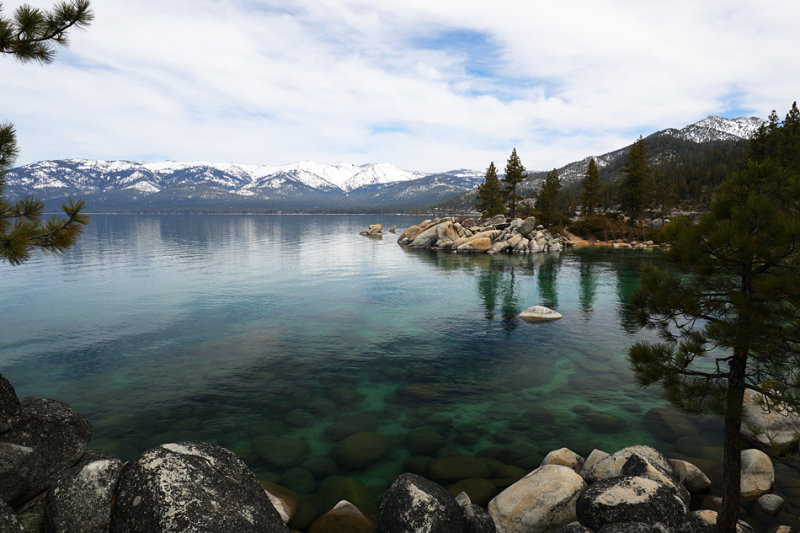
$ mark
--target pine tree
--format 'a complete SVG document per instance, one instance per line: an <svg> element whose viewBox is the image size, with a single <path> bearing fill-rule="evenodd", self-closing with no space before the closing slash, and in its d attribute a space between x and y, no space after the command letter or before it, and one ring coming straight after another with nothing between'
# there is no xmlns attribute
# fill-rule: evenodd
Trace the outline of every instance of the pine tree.
<svg viewBox="0 0 800 533"><path fill-rule="evenodd" d="M541 190L538 195L535 206L541 223L547 226L555 225L562 222L564 217L562 211L562 202L561 185L559 179L557 170L554 169L547 174Z"/></svg>
<svg viewBox="0 0 800 533"><path fill-rule="evenodd" d="M602 185L600 181L598 168L593 157L589 161L588 166L583 179L581 182L582 187L581 200L583 216L590 216L594 214L595 209L598 209L602 200Z"/></svg>
<svg viewBox="0 0 800 533"><path fill-rule="evenodd" d="M513 148L512 153L507 162L505 170L505 176L503 179L504 188L503 189L503 199L510 217L513 218L517 215L517 208L522 196L517 193L517 186L523 181L525 174L525 168L517 154L516 148Z"/></svg>
<svg viewBox="0 0 800 533"><path fill-rule="evenodd" d="M4 174L12 165L18 153L15 130L12 124L0 123L0 259L17 266L28 259L32 248L55 253L62 252L74 244L84 225L88 223L88 217L80 213L84 201L70 201L62 206L66 218L53 216L46 221L41 221L45 206L42 201L28 197L23 198L12 205L2 196L5 183ZM17 8L12 19L0 16L0 54L10 55L22 62L32 62L49 63L55 58L54 45L66 46L68 42L67 31L73 28L84 28L94 19L88 0L72 0L58 4L50 11L44 11L24 4Z"/></svg>
<svg viewBox="0 0 800 533"><path fill-rule="evenodd" d="M644 140L641 136L632 145L623 169L624 177L620 185L620 205L622 212L628 216L634 222L641 218L651 203L652 183L652 172L648 160L648 151Z"/></svg>
<svg viewBox="0 0 800 533"><path fill-rule="evenodd" d="M667 257L667 268L646 267L634 303L640 325L656 328L664 343L639 342L628 353L637 379L641 385L662 384L667 400L690 413L719 415L724 420L723 503L716 524L719 532L734 532L739 508L742 437L741 433L743 393L748 389L764 395L767 406L785 405L796 411L800 406L800 356L800 286L797 282L797 272L800 267L800 177L770 160L749 162L746 169L725 182L714 195L710 209L695 225L684 220L672 228L676 240Z"/></svg>
<svg viewBox="0 0 800 533"><path fill-rule="evenodd" d="M490 218L496 215L504 213L504 208L500 185L497 174L495 165L492 161L486 172L485 183L478 186L478 191L475 205L476 209L482 213L482 218Z"/></svg>

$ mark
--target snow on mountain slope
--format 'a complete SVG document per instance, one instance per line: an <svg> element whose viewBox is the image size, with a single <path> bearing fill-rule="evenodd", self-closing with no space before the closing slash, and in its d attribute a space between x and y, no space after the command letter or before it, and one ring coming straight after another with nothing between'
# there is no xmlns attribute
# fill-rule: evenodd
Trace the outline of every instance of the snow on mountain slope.
<svg viewBox="0 0 800 533"><path fill-rule="evenodd" d="M698 143L717 141L721 141L750 139L765 121L756 117L744 117L733 119L728 119L716 116L710 116L698 122L679 129L670 129L659 132L669 134L687 141Z"/></svg>

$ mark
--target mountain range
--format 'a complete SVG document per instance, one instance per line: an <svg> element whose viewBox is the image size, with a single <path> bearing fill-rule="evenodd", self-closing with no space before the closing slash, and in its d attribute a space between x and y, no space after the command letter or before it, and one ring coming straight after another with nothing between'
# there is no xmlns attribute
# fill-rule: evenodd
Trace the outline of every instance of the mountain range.
<svg viewBox="0 0 800 533"><path fill-rule="evenodd" d="M484 171L463 169L433 174L404 170L388 163L357 165L347 163L327 164L305 161L279 166L199 162L150 162L68 159L37 162L12 169L7 173L5 193L11 200L30 194L49 203L61 202L70 197L86 199L88 211L165 211L218 210L321 211L360 212L420 209L472 191L484 178ZM662 130L650 136L667 136L693 143L749 139L764 121L755 117L732 119L711 116L683 128ZM579 180L588 164L588 157L558 169L562 184ZM628 147L594 157L601 169L626 155ZM531 173L527 187L534 187L540 173Z"/></svg>

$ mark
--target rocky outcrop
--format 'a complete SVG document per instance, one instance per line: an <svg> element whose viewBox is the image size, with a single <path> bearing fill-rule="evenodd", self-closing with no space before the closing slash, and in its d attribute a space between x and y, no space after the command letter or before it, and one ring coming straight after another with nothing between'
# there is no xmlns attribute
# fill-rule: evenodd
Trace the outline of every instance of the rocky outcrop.
<svg viewBox="0 0 800 533"><path fill-rule="evenodd" d="M473 219L451 217L426 220L405 230L398 238L398 243L413 248L426 248L463 253L486 253L493 254L504 253L523 254L562 250L571 244L570 240L557 234L553 235L542 226L535 224L534 218L506 220L501 214L478 224Z"/></svg>
<svg viewBox="0 0 800 533"><path fill-rule="evenodd" d="M363 230L359 232L359 235L372 237L377 236L382 236L384 232L382 230L383 225L379 224L372 224Z"/></svg>

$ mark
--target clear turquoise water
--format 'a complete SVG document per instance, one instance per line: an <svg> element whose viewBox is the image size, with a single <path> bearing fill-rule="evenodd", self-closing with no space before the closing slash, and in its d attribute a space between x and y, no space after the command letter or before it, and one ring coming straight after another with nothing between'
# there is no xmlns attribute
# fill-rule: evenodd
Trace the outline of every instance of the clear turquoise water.
<svg viewBox="0 0 800 533"><path fill-rule="evenodd" d="M0 266L3 311L0 321L0 370L15 386L19 396L44 396L67 402L88 417L94 428L94 445L128 458L147 448L166 441L203 439L237 451L261 478L292 485L305 500L328 489L324 481L332 475L350 477L377 498L411 455L422 455L417 437L423 428L439 435L441 446L429 455L483 455L529 471L551 450L565 445L584 455L596 447L610 452L631 444L651 444L680 457L674 440L662 439L647 428L642 417L650 408L665 406L658 390L643 390L635 384L625 356L631 343L648 335L633 328L627 302L636 285L641 261L657 259L657 252L590 249L516 257L469 256L403 249L390 233L380 240L357 235L370 222L403 228L419 221L419 216L96 216L77 246L64 256L38 256L22 267ZM345 466L334 450L343 433L329 427L359 413L362 427L385 437L386 454L367 466ZM307 442L311 453L298 465L277 466L264 443L277 436ZM524 323L516 315L531 305L546 305L564 314L563 320L544 324ZM694 421L708 447L718 446L716 421Z"/></svg>

